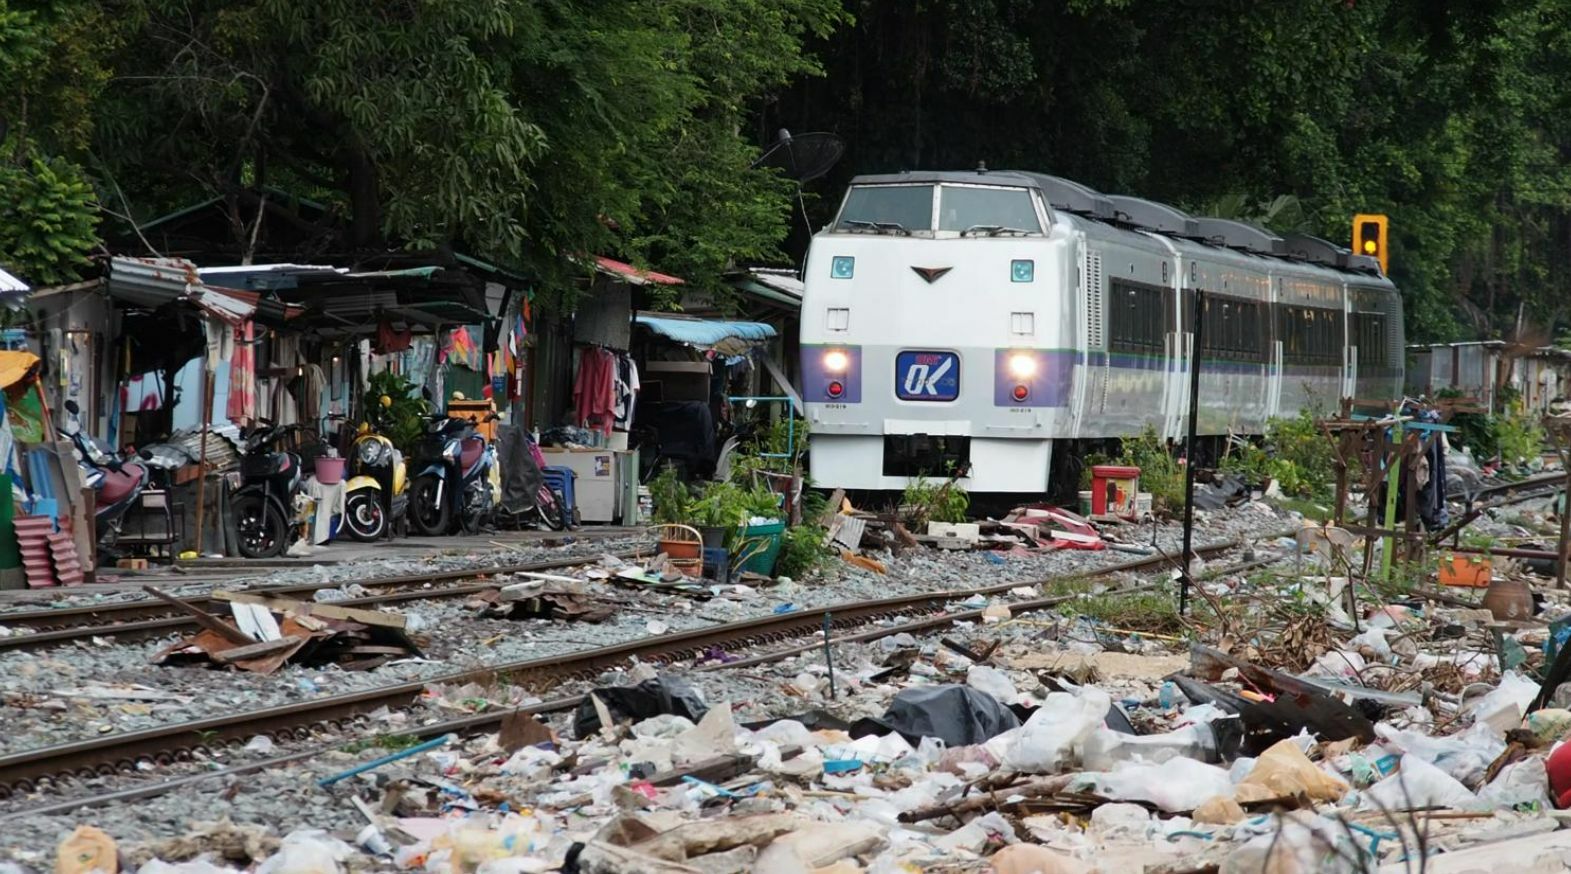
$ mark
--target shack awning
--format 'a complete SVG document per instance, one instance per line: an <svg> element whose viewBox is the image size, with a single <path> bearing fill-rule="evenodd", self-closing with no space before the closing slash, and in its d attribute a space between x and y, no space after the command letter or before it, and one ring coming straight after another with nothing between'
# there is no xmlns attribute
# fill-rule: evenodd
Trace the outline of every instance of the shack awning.
<svg viewBox="0 0 1571 874"><path fill-rule="evenodd" d="M741 355L754 346L777 336L776 328L768 324L757 322L709 320L670 314L640 312L635 315L635 323L665 338L704 350L712 349L723 355Z"/></svg>
<svg viewBox="0 0 1571 874"><path fill-rule="evenodd" d="M30 293L30 287L17 277L0 268L0 304L12 309L20 308L26 301Z"/></svg>
<svg viewBox="0 0 1571 874"><path fill-rule="evenodd" d="M110 260L107 287L111 297L140 306L155 308L182 300L212 316L233 325L238 325L258 315L261 309L283 321L301 313L301 308L264 300L258 292L207 284L194 263L180 258L138 258L115 256Z"/></svg>
<svg viewBox="0 0 1571 874"><path fill-rule="evenodd" d="M40 364L39 357L29 352L21 351L0 350L0 389L9 389L16 384L35 375Z"/></svg>

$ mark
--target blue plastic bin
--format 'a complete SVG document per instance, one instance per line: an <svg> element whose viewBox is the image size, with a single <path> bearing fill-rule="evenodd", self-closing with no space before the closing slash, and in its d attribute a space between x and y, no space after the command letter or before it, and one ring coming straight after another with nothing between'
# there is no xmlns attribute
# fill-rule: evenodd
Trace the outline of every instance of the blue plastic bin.
<svg viewBox="0 0 1571 874"><path fill-rule="evenodd" d="M705 577L723 585L729 581L729 552L723 548L707 548L702 549L703 559L703 573Z"/></svg>

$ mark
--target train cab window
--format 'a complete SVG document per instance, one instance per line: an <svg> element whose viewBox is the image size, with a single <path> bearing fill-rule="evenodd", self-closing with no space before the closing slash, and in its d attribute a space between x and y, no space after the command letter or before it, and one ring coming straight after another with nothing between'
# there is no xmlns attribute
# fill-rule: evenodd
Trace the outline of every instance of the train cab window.
<svg viewBox="0 0 1571 874"><path fill-rule="evenodd" d="M945 185L941 187L939 209L939 230L990 234L1013 233L1041 233L1041 228L1030 193L1024 189Z"/></svg>
<svg viewBox="0 0 1571 874"><path fill-rule="evenodd" d="M835 228L844 231L928 231L932 229L933 185L878 185L852 187L848 193Z"/></svg>

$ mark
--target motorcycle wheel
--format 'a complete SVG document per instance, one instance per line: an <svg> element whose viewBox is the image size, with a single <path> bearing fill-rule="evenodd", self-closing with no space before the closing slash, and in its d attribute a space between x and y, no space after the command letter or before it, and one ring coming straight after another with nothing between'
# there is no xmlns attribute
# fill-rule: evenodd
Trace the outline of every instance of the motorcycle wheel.
<svg viewBox="0 0 1571 874"><path fill-rule="evenodd" d="M278 506L259 495L248 495L238 500L233 510L236 523L238 551L246 558L263 559L276 557L285 550L288 531L288 523Z"/></svg>
<svg viewBox="0 0 1571 874"><path fill-rule="evenodd" d="M542 516L548 528L553 531L561 531L569 527L569 519L566 510L566 501L561 492L551 488L550 493L553 499L551 505L541 508Z"/></svg>
<svg viewBox="0 0 1571 874"><path fill-rule="evenodd" d="M416 533L425 536L445 536L450 529L452 506L451 495L439 504L436 500L441 480L434 475L428 474L415 477L411 489L408 515L410 523Z"/></svg>
<svg viewBox="0 0 1571 874"><path fill-rule="evenodd" d="M348 534L353 539L362 542L373 542L380 539L386 534L388 527L388 520L380 499L380 494L376 489L362 488L350 493L347 499L344 517L344 525Z"/></svg>

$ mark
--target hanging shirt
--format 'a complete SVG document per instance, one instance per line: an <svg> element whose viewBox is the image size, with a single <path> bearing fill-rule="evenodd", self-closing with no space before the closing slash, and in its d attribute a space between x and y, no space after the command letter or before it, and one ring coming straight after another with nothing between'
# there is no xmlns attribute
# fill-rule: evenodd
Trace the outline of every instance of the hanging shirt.
<svg viewBox="0 0 1571 874"><path fill-rule="evenodd" d="M247 426L253 423L257 416L257 402L255 374L254 322L248 321L236 329L233 353L230 359L229 384L225 416L236 425Z"/></svg>
<svg viewBox="0 0 1571 874"><path fill-rule="evenodd" d="M577 415L577 424L610 434L615 416L614 383L617 359L607 350L600 347L584 347L580 356L579 367L574 390L574 405Z"/></svg>

